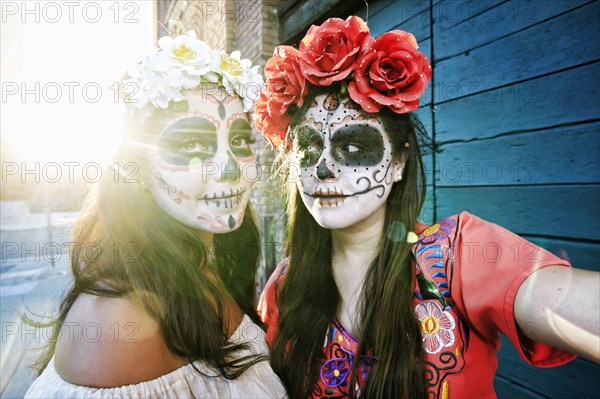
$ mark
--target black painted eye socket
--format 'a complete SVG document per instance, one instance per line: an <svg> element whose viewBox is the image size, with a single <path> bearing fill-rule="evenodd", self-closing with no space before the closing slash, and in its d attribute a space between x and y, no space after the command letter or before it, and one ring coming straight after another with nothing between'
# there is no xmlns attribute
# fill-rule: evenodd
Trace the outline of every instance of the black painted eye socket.
<svg viewBox="0 0 600 399"><path fill-rule="evenodd" d="M211 158L215 155L217 148L217 139L215 126L209 121L200 117L193 117L180 120L171 125L161 134L157 141L159 156L165 161L171 164L178 165L188 165L191 159L198 158L204 161Z"/></svg>
<svg viewBox="0 0 600 399"><path fill-rule="evenodd" d="M369 150L360 143L351 142L347 142L336 146L334 144L334 156L338 161L340 160L347 159L358 158L362 157L364 152Z"/></svg>
<svg viewBox="0 0 600 399"><path fill-rule="evenodd" d="M300 167L308 167L316 165L317 162L321 155L324 145L322 136L314 129L307 126L303 126L298 129L297 134L297 146L296 151L300 156Z"/></svg>
<svg viewBox="0 0 600 399"><path fill-rule="evenodd" d="M251 145L256 141L252 134L252 128L246 120L242 119L236 119L231 124L229 132L229 142L232 153L237 157L248 157L252 155L252 150Z"/></svg>
<svg viewBox="0 0 600 399"><path fill-rule="evenodd" d="M183 153L192 154L197 154L206 153L210 147L200 137L196 136L192 136L182 140L181 144L177 152Z"/></svg>
<svg viewBox="0 0 600 399"><path fill-rule="evenodd" d="M333 133L331 144L333 157L338 163L350 166L370 166L375 165L380 162L383 157L384 151L384 142L380 130L374 127L362 124L364 125L354 125L341 127Z"/></svg>

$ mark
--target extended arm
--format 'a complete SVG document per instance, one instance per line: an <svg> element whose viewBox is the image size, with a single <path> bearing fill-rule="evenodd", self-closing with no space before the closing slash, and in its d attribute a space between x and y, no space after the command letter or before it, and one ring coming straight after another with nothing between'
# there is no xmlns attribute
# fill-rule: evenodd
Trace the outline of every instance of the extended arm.
<svg viewBox="0 0 600 399"><path fill-rule="evenodd" d="M600 363L600 273L559 266L548 266L537 271L527 278L518 290L514 307L516 321L525 336L533 340L543 342L555 347L568 351L592 361Z"/></svg>

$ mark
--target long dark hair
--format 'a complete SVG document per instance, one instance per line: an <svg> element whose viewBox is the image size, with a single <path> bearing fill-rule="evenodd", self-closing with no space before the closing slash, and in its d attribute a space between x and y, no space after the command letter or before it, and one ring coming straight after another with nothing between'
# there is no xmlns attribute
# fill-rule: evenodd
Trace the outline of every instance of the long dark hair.
<svg viewBox="0 0 600 399"><path fill-rule="evenodd" d="M158 206L149 190L139 184L146 179L142 147L150 141L142 125L133 123L126 130L128 139L122 144L105 173L89 194L73 229L71 260L73 282L60 303L57 315L46 323L26 318L28 322L40 327L51 327L53 332L44 352L33 366L41 373L52 357L60 330L68 313L77 297L84 294L106 297L120 297L126 295L144 308L159 323L162 336L168 348L172 353L189 361L203 360L219 371L222 376L229 379L236 378L253 365L267 359L263 356L252 355L235 358L234 354L248 348L248 344L230 344L225 329L224 299L226 294L235 300L243 312L262 326L255 309L255 277L258 264L260 236L251 207L247 206L242 225L237 230L224 234L215 234L212 248L214 261L209 260L207 243L202 242L197 230L174 220ZM123 168L118 176L112 173L116 164ZM139 167L140 173L132 177L129 173Z"/></svg>
<svg viewBox="0 0 600 399"><path fill-rule="evenodd" d="M360 322L358 326L360 335L357 359L366 356L369 349L377 357L362 392L364 398L421 398L424 394L424 381L422 367L422 349L420 329L413 308L413 275L411 263L412 256L409 244L404 240L390 239L386 233L403 225L408 232L415 226L425 198L425 173L416 133L422 126L413 114L398 115L385 108L375 116L382 122L392 141L393 154L404 156L406 162L402 180L394 184L386 204L384 229L379 244L377 256L370 265L359 302ZM310 395L317 380L323 353L323 340L329 324L340 303L340 295L332 274L332 240L330 231L318 225L303 203L294 184L290 184L288 199L289 220L287 250L289 261L277 303L279 314L279 332L272 349L272 363L274 369L284 381L292 398L304 398ZM325 92L314 90L304 105L295 115L290 128L290 136L294 136L294 127L306 112L313 98ZM354 361L347 394L353 397L359 362ZM335 93L338 87L327 87L325 93Z"/></svg>

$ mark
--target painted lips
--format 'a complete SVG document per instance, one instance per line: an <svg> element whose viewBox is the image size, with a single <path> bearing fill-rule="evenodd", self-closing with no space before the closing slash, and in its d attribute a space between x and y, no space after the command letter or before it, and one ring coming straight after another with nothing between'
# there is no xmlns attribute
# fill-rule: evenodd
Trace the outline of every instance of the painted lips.
<svg viewBox="0 0 600 399"><path fill-rule="evenodd" d="M211 195L207 194L203 196L199 195L195 199L199 201L204 201L206 205L214 204L218 209L222 206L225 208L232 208L238 205L242 202L242 197L246 190L241 188L237 189L230 189L228 193L227 191L216 192Z"/></svg>
<svg viewBox="0 0 600 399"><path fill-rule="evenodd" d="M331 189L316 189L313 194L306 194L314 198L317 205L319 205L322 207L337 207L343 204L346 198L350 197L350 195L344 195L342 191L338 191L335 188Z"/></svg>

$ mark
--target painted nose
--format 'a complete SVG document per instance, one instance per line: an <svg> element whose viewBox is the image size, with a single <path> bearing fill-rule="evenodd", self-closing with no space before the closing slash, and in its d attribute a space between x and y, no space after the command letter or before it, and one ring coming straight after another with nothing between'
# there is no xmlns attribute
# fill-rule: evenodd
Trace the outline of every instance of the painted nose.
<svg viewBox="0 0 600 399"><path fill-rule="evenodd" d="M320 180L324 180L329 178L333 178L335 177L335 173L330 169L326 162L325 158L322 158L316 167L316 177Z"/></svg>
<svg viewBox="0 0 600 399"><path fill-rule="evenodd" d="M233 156L230 151L227 151L227 161L224 167L221 168L219 177L218 181L222 182L229 181L238 181L241 175L241 171L239 165L237 161Z"/></svg>

